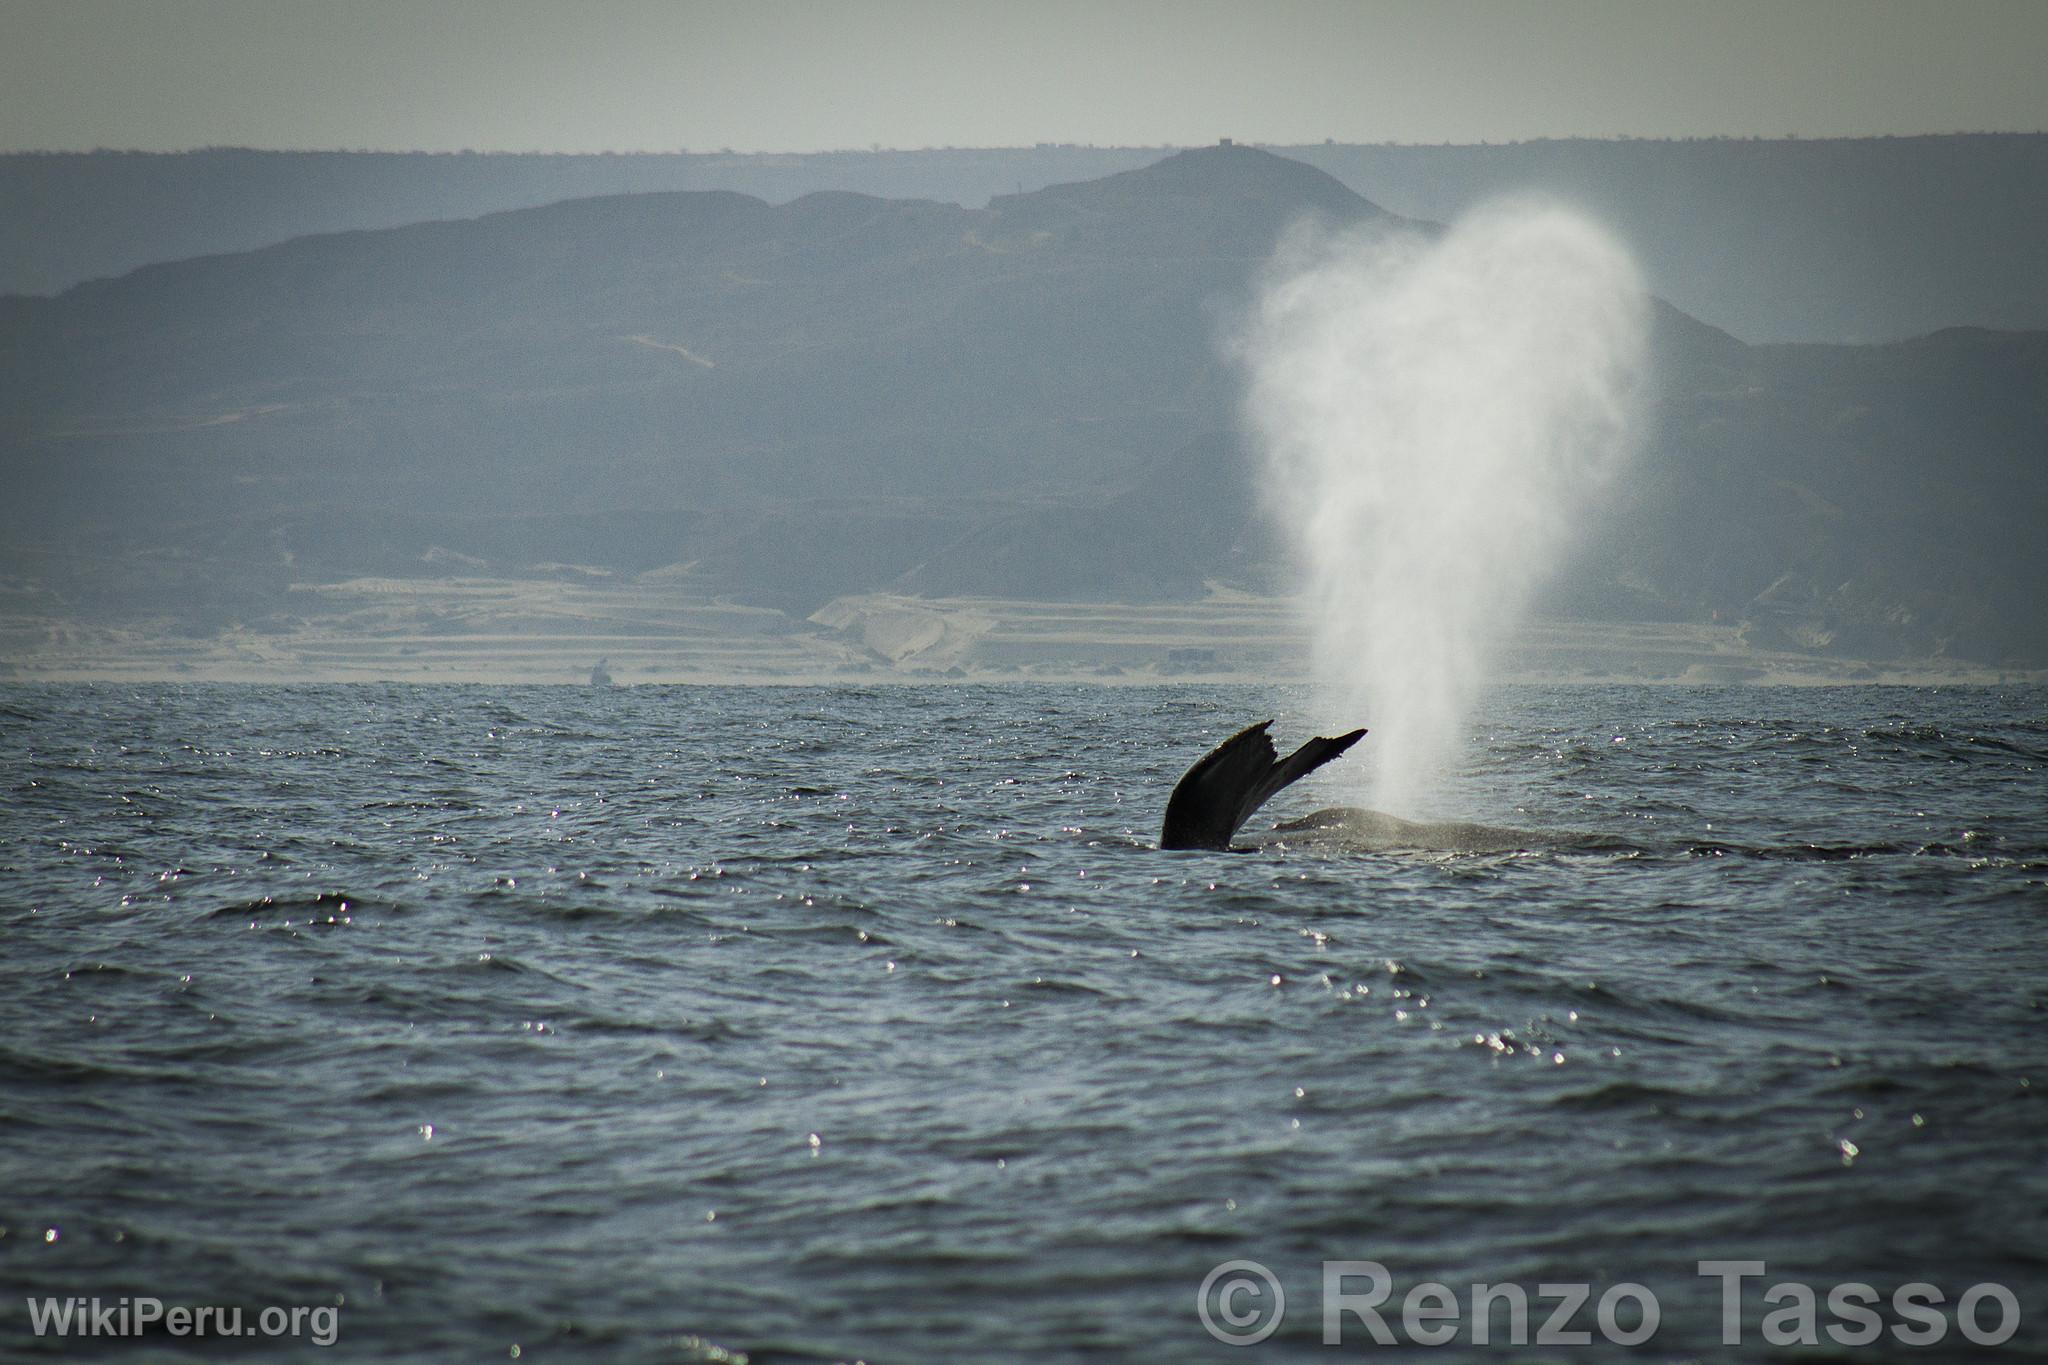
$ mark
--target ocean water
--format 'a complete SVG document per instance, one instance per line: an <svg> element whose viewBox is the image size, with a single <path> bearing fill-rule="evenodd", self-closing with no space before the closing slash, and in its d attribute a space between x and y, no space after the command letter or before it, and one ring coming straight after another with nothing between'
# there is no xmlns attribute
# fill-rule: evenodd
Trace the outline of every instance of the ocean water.
<svg viewBox="0 0 2048 1365"><path fill-rule="evenodd" d="M1326 1346L1324 1262L1377 1262L1391 1285L1382 1320L1408 1342L1400 1304L1418 1286L1521 1285L1534 1335L1563 1300L1541 1285L1587 1285L1567 1325L1601 1350L1649 1359L1766 1359L1774 1282L1814 1290L1821 1355L1832 1353L1830 1287L1871 1285L1883 1359L1965 1352L1958 1298L1994 1336L2012 1298L2015 1358L2048 1343L2048 690L1517 687L1488 694L1445 814L1541 832L1515 854L1370 853L1329 846L1170 854L1152 848L1167 792L1186 765L1241 724L1273 715L1283 745L1306 734L1313 697L1256 688L4 687L0 701L0 1357L639 1360L1333 1359L1380 1350L1356 1313ZM32 1299L195 1307L331 1309L332 1347L292 1334L231 1343L153 1327L138 1344L34 1334ZM1372 742L1271 805L1272 819L1343 801L1370 765ZM1914 1281L1936 1288L1944 1339L1916 1352L1892 1295ZM1484 1347L1468 1312L1442 1357L1493 1356L1515 1327L1499 1304ZM1729 1313L1702 1260L1763 1261ZM1643 1325L1626 1283L1655 1298L1657 1321L1639 1346L1614 1344ZM1197 1306L1227 1335L1279 1321L1254 1351L1221 1344ZM1530 1342L1525 1359L1583 1354Z"/></svg>

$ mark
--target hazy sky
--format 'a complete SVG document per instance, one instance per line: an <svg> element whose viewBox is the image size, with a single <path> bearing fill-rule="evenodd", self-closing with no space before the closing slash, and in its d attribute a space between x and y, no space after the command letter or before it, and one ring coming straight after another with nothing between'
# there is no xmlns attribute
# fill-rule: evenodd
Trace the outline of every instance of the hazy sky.
<svg viewBox="0 0 2048 1365"><path fill-rule="evenodd" d="M981 0L699 3L694 0L0 0L0 146L9 149L260 147L554 150L812 150L825 148L1024 145L1041 141L1143 145L1241 141L1498 141L1547 136L1841 135L2048 128L2048 0L1199 0Z"/></svg>

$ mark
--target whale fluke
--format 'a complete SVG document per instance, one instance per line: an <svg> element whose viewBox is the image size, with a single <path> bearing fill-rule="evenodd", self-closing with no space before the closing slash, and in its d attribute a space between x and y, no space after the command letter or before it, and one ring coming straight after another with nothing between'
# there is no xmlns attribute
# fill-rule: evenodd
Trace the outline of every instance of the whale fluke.
<svg viewBox="0 0 2048 1365"><path fill-rule="evenodd" d="M1368 732L1362 728L1337 737L1315 737L1281 761L1267 732L1271 720L1255 723L1234 735L1197 762L1183 775L1168 801L1160 842L1161 849L1227 849L1234 834L1261 805L1283 788L1340 755Z"/></svg>

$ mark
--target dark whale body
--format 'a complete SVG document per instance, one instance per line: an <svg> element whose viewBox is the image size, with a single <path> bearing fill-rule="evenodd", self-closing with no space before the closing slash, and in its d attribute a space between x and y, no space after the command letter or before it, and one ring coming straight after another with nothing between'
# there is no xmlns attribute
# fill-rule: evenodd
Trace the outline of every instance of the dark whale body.
<svg viewBox="0 0 2048 1365"><path fill-rule="evenodd" d="M1268 799L1289 784L1344 753L1367 732L1362 728L1337 737L1315 737L1281 761L1267 732L1270 720L1246 727L1194 764L1181 778L1168 801L1160 841L1160 848L1226 850L1239 828Z"/></svg>
<svg viewBox="0 0 2048 1365"><path fill-rule="evenodd" d="M1586 836L1500 827L1460 821L1413 821L1375 811L1352 808L1327 808L1276 825L1258 840L1261 847L1300 845L1373 853L1512 853L1547 847L1593 846L1604 843Z"/></svg>

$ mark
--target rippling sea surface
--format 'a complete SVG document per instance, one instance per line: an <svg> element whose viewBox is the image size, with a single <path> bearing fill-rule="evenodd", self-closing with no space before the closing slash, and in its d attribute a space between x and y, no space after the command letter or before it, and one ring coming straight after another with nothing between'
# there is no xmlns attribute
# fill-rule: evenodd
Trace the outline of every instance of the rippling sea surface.
<svg viewBox="0 0 2048 1365"><path fill-rule="evenodd" d="M1256 688L8 687L0 693L0 1357L64 1349L30 1330L28 1298L150 1296L176 1306L338 1305L336 1345L268 1339L254 1355L439 1360L1242 1358L1204 1330L1196 1290L1220 1262L1254 1260L1284 1287L1285 1317L1256 1352L1316 1359L1375 1349L1355 1316L1337 1353L1323 1347L1322 1261L1376 1260L1391 1276L1390 1327L1415 1284L1519 1283L1547 1318L1541 1283L1588 1283L1583 1331L1605 1287L1640 1282L1661 1309L1645 1357L1760 1359L1773 1281L1829 1286L1871 1283L1887 1330L1899 1284L1933 1283L1951 1320L1931 1359L1964 1350L1954 1300L1980 1282L2006 1286L2023 1312L2008 1353L2048 1342L2048 690L1505 688L1487 699L1447 814L1545 832L1516 854L1369 853L1326 847L1165 853L1151 846L1173 780L1213 742L1269 714L1284 746L1308 733L1309 696ZM1701 1259L1765 1260L1724 1346L1720 1284L1697 1273ZM1344 801L1351 756L1273 802L1262 821ZM227 1344L155 1331L141 1354L219 1356ZM1270 1307L1262 1291L1214 1304L1217 1325Z"/></svg>

